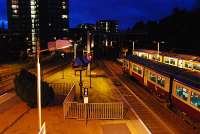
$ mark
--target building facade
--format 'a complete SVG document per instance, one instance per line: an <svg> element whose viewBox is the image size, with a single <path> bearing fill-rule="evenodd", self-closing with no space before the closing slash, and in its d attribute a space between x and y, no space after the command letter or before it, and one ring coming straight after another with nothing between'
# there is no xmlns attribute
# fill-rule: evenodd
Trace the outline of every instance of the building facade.
<svg viewBox="0 0 200 134"><path fill-rule="evenodd" d="M14 0L7 0L8 12L8 29L10 33L15 33L22 34L27 45L27 50L28 48L31 52L35 52L36 48L36 42L38 36L40 40L40 46L43 48L47 47L47 45L48 41L66 36L69 26L69 9L68 0Z"/></svg>
<svg viewBox="0 0 200 134"><path fill-rule="evenodd" d="M119 29L118 22L114 20L99 20L99 22L98 20L96 24L97 30L97 31L104 32L114 33L119 31Z"/></svg>

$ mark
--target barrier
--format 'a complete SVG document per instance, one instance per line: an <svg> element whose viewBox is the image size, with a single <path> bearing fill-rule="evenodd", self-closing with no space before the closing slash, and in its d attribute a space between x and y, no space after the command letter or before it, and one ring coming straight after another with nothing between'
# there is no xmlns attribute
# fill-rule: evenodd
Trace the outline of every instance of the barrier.
<svg viewBox="0 0 200 134"><path fill-rule="evenodd" d="M55 94L58 95L67 95L69 91L74 84L75 83L70 82L72 83L48 83L49 86L53 88Z"/></svg>
<svg viewBox="0 0 200 134"><path fill-rule="evenodd" d="M73 102L65 102L64 104L63 102L64 114L64 119L68 118L71 119L85 120L86 119L92 120L93 119L123 119L123 103L86 103L88 104Z"/></svg>

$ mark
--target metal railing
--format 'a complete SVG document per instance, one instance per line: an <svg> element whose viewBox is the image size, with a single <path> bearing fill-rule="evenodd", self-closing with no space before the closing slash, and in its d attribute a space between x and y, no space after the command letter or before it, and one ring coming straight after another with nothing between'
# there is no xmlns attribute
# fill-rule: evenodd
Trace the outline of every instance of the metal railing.
<svg viewBox="0 0 200 134"><path fill-rule="evenodd" d="M64 109L64 119L68 118L81 120L90 119L88 120L97 119L123 119L123 113L124 115L123 108L123 103L88 103L88 104L73 102L65 102L67 103L63 103Z"/></svg>
<svg viewBox="0 0 200 134"><path fill-rule="evenodd" d="M74 84L75 83L70 82L72 83L48 83L50 87L52 87L55 94L58 95L67 95L69 91Z"/></svg>
<svg viewBox="0 0 200 134"><path fill-rule="evenodd" d="M67 115L70 111L70 109L73 109L74 104L73 106L74 102L73 102L76 92L76 84L74 83L71 87L71 88L63 103L63 109L64 117L65 119Z"/></svg>

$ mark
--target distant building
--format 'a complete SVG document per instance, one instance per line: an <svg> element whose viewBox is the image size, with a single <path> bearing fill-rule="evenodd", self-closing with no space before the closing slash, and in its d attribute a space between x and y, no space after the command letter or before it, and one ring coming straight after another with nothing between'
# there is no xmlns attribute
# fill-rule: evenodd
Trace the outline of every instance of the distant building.
<svg viewBox="0 0 200 134"><path fill-rule="evenodd" d="M29 49L30 49L34 52L35 52L36 46L36 37L39 36L41 44L41 47L46 47L48 41L58 38L62 38L63 37L67 34L69 26L69 9L68 0L15 0L7 0L8 12L8 29L10 33L18 33L23 35Z"/></svg>
<svg viewBox="0 0 200 134"><path fill-rule="evenodd" d="M95 31L96 29L96 25L94 24L80 24L76 27L83 30Z"/></svg>
<svg viewBox="0 0 200 134"><path fill-rule="evenodd" d="M114 32L112 33L117 32L119 31L118 26L119 28L118 22L114 20L99 20L99 22L98 20L96 24L97 30L97 31L106 32Z"/></svg>

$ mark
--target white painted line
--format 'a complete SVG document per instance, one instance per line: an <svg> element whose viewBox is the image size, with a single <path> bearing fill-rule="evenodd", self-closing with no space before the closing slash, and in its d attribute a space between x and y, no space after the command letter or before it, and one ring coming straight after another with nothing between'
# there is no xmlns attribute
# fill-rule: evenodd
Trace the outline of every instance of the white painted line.
<svg viewBox="0 0 200 134"><path fill-rule="evenodd" d="M169 133L174 133L160 118L144 103L130 88L114 73L110 68L109 68L108 68L117 79L121 82L123 86L131 92L134 96L135 98L136 96L136 99L142 103L154 116L155 117L160 121L163 125L164 126L171 132ZM140 116L138 115L137 115L138 117ZM144 123L143 120L142 122Z"/></svg>
<svg viewBox="0 0 200 134"><path fill-rule="evenodd" d="M117 91L125 102L129 107L130 109L139 121L143 126L147 132L149 134L153 134L151 132L145 124L141 119L134 109L132 108L130 104L126 99L121 93L118 89ZM117 77L119 81L124 85L123 81L122 83L121 81L118 77L119 76L115 76L117 75L110 69L109 69L115 77ZM125 87L127 88L126 84Z"/></svg>

